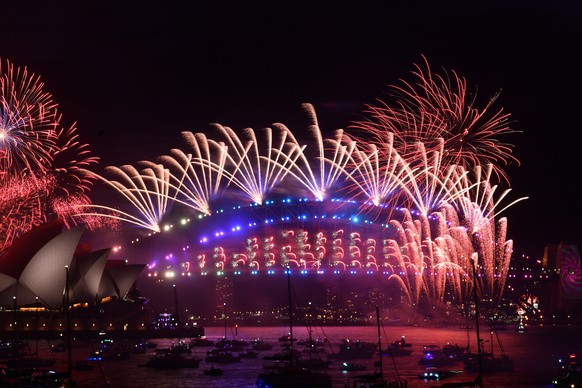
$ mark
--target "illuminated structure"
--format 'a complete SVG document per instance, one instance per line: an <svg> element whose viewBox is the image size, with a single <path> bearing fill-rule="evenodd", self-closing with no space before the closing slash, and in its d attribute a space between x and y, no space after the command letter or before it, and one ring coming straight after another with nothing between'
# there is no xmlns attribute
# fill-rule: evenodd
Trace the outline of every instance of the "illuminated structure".
<svg viewBox="0 0 582 388"><path fill-rule="evenodd" d="M110 331L149 330L150 321L149 314L143 311L143 300L133 289L135 281L146 265L138 264L129 265L118 261L108 261L109 249L89 253L86 247L78 244L84 228L79 226L63 231L63 224L59 222L52 222L34 229L20 237L0 258L0 327L4 333L43 332L53 336L65 330L65 313L67 309L71 322L71 328L76 331L97 332L101 330Z"/></svg>
<svg viewBox="0 0 582 388"><path fill-rule="evenodd" d="M0 195L0 215L4 226L1 249L7 249L20 234L55 217L66 222L68 227L85 224L96 226L125 222L156 234L173 228L170 217L189 210L189 218L207 217L199 227L205 231L216 229L206 222L221 222L222 230L213 236L183 239L167 246L172 250L160 258L154 248L143 255L151 274L194 274L272 271L288 267L298 271L375 271L384 274L388 282L400 287L408 304L465 301L475 287L483 298L497 301L502 299L514 242L506 236L508 219L498 216L509 206L525 198L501 205L510 190L499 192L497 181L508 182L502 165L517 161L512 155L512 146L497 139L512 132L504 110L490 111L496 96L482 109L475 108L475 95L467 91L466 81L455 74L433 75L426 61L426 68L415 67L416 82L393 88L396 101L390 105L384 102L366 108L367 119L351 125L350 131L337 130L332 137L324 138L312 105L302 105L309 120L305 133L311 135L310 141L297 137L285 124L275 123L259 135L249 128L240 137L233 129L214 123L211 137L201 133L183 132L184 147L172 149L154 161L141 161L142 168L127 166L105 168L111 179L88 169L97 161L77 139L73 128L68 131L61 129L56 106L35 77L29 83L26 72L14 71L10 64L1 73L0 100L5 126L0 129L0 177L3 189ZM6 294L22 300L38 297L52 306L59 302L54 294L32 285L48 261L34 259L23 272L5 279ZM103 255L96 253L75 267L76 292L94 292ZM107 184L123 197L114 208L89 202L86 192L95 180ZM233 224L220 216L222 200L250 209L245 223ZM229 232L233 247L216 239ZM170 268L165 264L176 257L179 266ZM29 109L26 117L20 117L23 108ZM57 270L66 259L55 261ZM261 222L261 230L251 230Z"/></svg>
<svg viewBox="0 0 582 388"><path fill-rule="evenodd" d="M434 76L426 63L426 69L416 68L417 83L396 87L397 103L368 106L369 118L351 126L351 133L339 129L329 139L323 136L313 107L309 104L302 105L309 118L307 132L312 141L299 140L285 124L275 123L259 137L249 128L240 136L230 128L214 123L213 138L201 133L183 132L184 147L174 148L155 162L142 161L143 169L127 166L109 168L112 178L94 174L95 178L115 189L135 212L101 206L78 206L80 216L93 217L101 215L142 227L151 235L175 234L185 224L195 226L181 237L168 237L164 244L158 245L164 238L140 236L134 240L142 258L147 258L151 276L163 277L167 273L189 276L198 274L276 271L289 267L298 271L373 271L385 274L388 281L400 287L408 304L467 301L476 285L481 297L498 302L502 299L514 243L506 237L508 219L499 216L506 208L526 198L502 204L510 190L500 191L497 181L508 181L502 165L516 160L511 154L512 146L499 141L498 137L513 132L508 125L508 113L490 112L494 97L483 110L476 109L467 91L465 80L455 75Z"/></svg>

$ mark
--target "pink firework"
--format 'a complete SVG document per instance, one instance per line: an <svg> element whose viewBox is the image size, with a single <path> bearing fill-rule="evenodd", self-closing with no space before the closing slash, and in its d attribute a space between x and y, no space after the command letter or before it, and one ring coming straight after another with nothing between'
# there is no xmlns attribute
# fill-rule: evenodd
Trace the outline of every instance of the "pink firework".
<svg viewBox="0 0 582 388"><path fill-rule="evenodd" d="M329 197L329 192L343 174L343 168L349 160L350 150L343 145L341 141L332 143L336 145L331 149L326 149L315 111L312 105L305 102L302 106L310 121L308 128L309 133L313 136L315 147L310 147L306 144L301 144L288 127L280 123L273 124L274 127L286 132L289 138L288 149L284 150L275 150L278 157L278 163L283 163L282 167L300 184L309 191L315 200L321 201ZM335 137L343 137L343 130L338 130Z"/></svg>
<svg viewBox="0 0 582 388"><path fill-rule="evenodd" d="M78 203L86 204L90 202L86 195L92 182L92 177L81 170L97 163L98 159L92 156L87 145L79 141L74 124L68 130L60 127L61 116L57 114L56 104L52 100L52 96L44 90L44 85L36 75L30 74L26 68L21 69L6 60L5 65L0 64L0 217L3 226L0 249L6 248L14 239L27 232L35 226L52 219L58 218L64 221L65 225L73 225L80 221L75 212Z"/></svg>
<svg viewBox="0 0 582 388"><path fill-rule="evenodd" d="M231 128L218 124L214 124L215 129L226 138L228 147L227 160L232 172L227 170L230 182L246 194L251 201L261 205L266 196L283 180L288 171L285 163L280 161L283 149L287 141L288 131L279 131L277 138L277 148L274 148L272 128L264 128L259 139L252 128L243 129L244 137L240 137Z"/></svg>
<svg viewBox="0 0 582 388"><path fill-rule="evenodd" d="M87 200L86 196L96 179L93 175L86 173L85 170L90 168L99 162L99 158L92 155L89 145L80 141L75 123L67 129L63 128L59 128L56 133L55 144L55 151L52 164L51 174L55 175L58 182L56 195L63 197L72 196L78 196L82 199Z"/></svg>
<svg viewBox="0 0 582 388"><path fill-rule="evenodd" d="M498 97L497 93L481 110L475 107L477 93L470 94L467 90L466 79L459 77L453 70L450 74L445 71L443 76L432 73L427 60L423 57L425 64L425 70L418 64L412 73L416 78L416 83L412 84L402 80L402 86L390 86L395 101L391 104L379 100L376 105L368 105L365 113L370 116L362 121L352 123L351 128L360 132L360 136L371 139L378 143L384 143L387 133L392 132L395 137L395 144L399 152L405 159L411 160L415 155L414 143L422 142L429 152L440 145L434 142L441 137L444 141L444 165L460 165L470 169L478 165L493 164L495 173L498 178L509 181L502 167L512 162L520 163L512 154L513 149L512 145L501 141L499 137L517 132L510 128L509 115L501 109L493 112L493 106Z"/></svg>
<svg viewBox="0 0 582 388"><path fill-rule="evenodd" d="M14 240L34 227L41 224L47 220L47 213L45 208L51 193L54 189L55 185L54 179L47 177L37 178L34 176L13 176L15 177L4 176L0 183L0 223L2 226L0 233L0 253L10 246Z"/></svg>
<svg viewBox="0 0 582 388"><path fill-rule="evenodd" d="M162 220L170 210L176 193L170 182L170 172L161 165L145 161L141 161L146 167L140 170L131 165L125 165L120 167L110 166L106 167L106 172L116 179L108 178L86 170L82 170L83 173L88 174L115 189L118 194L128 202L136 215L112 207L88 203L77 203L77 216L81 216L86 218L97 217L109 218L118 222L126 222L151 231L155 233L160 232L160 225Z"/></svg>
<svg viewBox="0 0 582 388"><path fill-rule="evenodd" d="M174 200L205 215L212 215L211 202L222 194L228 184L227 180L232 176L225 167L228 157L228 147L223 143L208 139L205 134L183 131L182 136L191 152L187 153L179 149L172 149L169 155L164 155L159 158L160 162L170 170L170 186L177 191L178 195Z"/></svg>
<svg viewBox="0 0 582 388"><path fill-rule="evenodd" d="M90 201L86 196L68 196L63 198L56 198L52 203L53 212L59 219L63 220L64 225L69 228L75 225L83 224L87 229L92 231L101 230L119 230L121 224L121 220L116 211L104 211L94 214L86 214L83 209L93 206Z"/></svg>
<svg viewBox="0 0 582 388"><path fill-rule="evenodd" d="M44 85L37 76L28 73L27 69L15 68L12 63L6 61L4 67L0 61L0 170L16 176L24 171L45 172L47 167L51 165L52 158L51 156L55 149L55 139L58 120L56 113L56 105L52 100L52 96L43 90Z"/></svg>

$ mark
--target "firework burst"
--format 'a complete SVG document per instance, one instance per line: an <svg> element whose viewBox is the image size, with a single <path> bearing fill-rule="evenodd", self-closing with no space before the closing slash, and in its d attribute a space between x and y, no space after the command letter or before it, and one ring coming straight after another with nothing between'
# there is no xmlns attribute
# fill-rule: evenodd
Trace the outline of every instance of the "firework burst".
<svg viewBox="0 0 582 388"><path fill-rule="evenodd" d="M2 252L11 245L14 240L34 227L39 225L46 221L46 214L44 211L44 205L55 187L55 183L54 179L47 177L38 178L34 176L14 176L12 177L6 177L1 180L0 191L0 219L2 227L0 234L0 252Z"/></svg>
<svg viewBox="0 0 582 388"><path fill-rule="evenodd" d="M51 172L57 177L58 183L58 187L57 194L62 197L77 196L84 201L88 201L86 193L89 192L95 180L92 175L84 172L99 163L99 158L92 155L89 145L80 141L76 126L76 122L68 128L61 127L57 131L55 137L55 149Z"/></svg>
<svg viewBox="0 0 582 388"><path fill-rule="evenodd" d="M280 243L273 237L254 236L241 251L229 252L222 246L192 254L190 261L203 270L207 265L220 270L247 266L252 269L293 266L304 269L337 268L372 268L390 271L388 281L398 283L410 304L444 301L448 292L463 301L475 287L490 298L502 298L514 241L507 239L507 219L498 215L525 197L504 205L510 190L501 191L493 180L508 180L502 166L518 161L512 154L512 146L500 141L499 137L515 132L509 126L509 114L492 110L497 94L481 109L476 108L476 94L468 93L466 81L455 73L433 74L425 58L425 66L417 66L413 72L416 82L393 86L395 104L382 103L367 106L368 119L351 125L358 137L338 129L332 139L324 139L313 106L307 103L302 106L309 119L308 131L313 137L313 146L301 143L284 124L276 123L259 136L248 127L240 138L231 128L217 124L213 126L223 141L213 140L200 133L182 132L187 151L175 148L155 162L143 161L141 170L129 165L104 169L114 178L107 178L89 170L99 161L79 139L75 124L64 130L51 95L45 92L39 78L7 62L0 70L0 219L3 226L0 236L0 252L33 227L55 217L66 220L66 225L82 222L95 227L113 227L125 222L156 232L175 204L183 205L205 215L212 215L211 203L233 187L258 205L285 180L294 180L320 201L326 200L333 188L344 185L351 199L364 201L359 211L368 207L398 209L398 218L392 209L384 220L391 233L378 241L353 232L333 231L328 239L322 232L309 232L305 229L287 230ZM95 180L112 187L129 204L128 211L91 203L86 196ZM386 216L386 211L376 209L375 218Z"/></svg>
<svg viewBox="0 0 582 388"><path fill-rule="evenodd" d="M161 222L168 212L171 204L171 200L176 196L171 192L170 176L169 171L162 166L147 162L143 162L148 166L140 171L130 165L119 167L112 166L106 167L105 171L119 180L110 179L88 171L83 172L92 175L100 181L112 187L136 209L139 216L135 216L126 211L102 205L77 203L78 210L75 216L97 217L104 217L129 223L156 233L160 231Z"/></svg>
<svg viewBox="0 0 582 388"><path fill-rule="evenodd" d="M165 155L159 158L160 162L165 165L172 171L170 184L177 190L179 195L175 200L205 215L211 215L211 201L220 195L228 183L228 179L233 177L225 167L228 156L228 147L223 143L210 140L203 134L184 131L181 135L194 154L186 153L179 149L172 149L170 155Z"/></svg>
<svg viewBox="0 0 582 388"><path fill-rule="evenodd" d="M277 155L281 157L284 162L282 167L286 168L288 174L292 176L310 192L316 200L321 201L328 197L328 192L343 174L343 168L349 159L349 150L342 146L341 142L336 142L336 147L327 152L333 154L326 158L326 150L324 146L324 140L317 119L314 108L311 104L301 104L311 122L308 126L308 130L315 141L316 156L315 157L317 168L312 168L311 158L306 152L307 145L302 145L288 128L279 122L272 125L286 132L290 140L289 144L289 148L287 152L283 152L279 150L275 150Z"/></svg>
<svg viewBox="0 0 582 388"><path fill-rule="evenodd" d="M342 136L336 136L335 140L330 139L326 141L336 145L337 150L340 142L348 142L344 149L348 150L346 153L348 162L338 167L342 169L350 182L347 186L347 193L353 198L357 198L363 194L365 198L364 203L370 203L377 208L388 204L390 196L400 191L400 187L403 183L402 178L406 175L406 170L409 166L402 160L390 142L383 144L384 150L380 152L375 144L365 144L359 145L354 141Z"/></svg>
<svg viewBox="0 0 582 388"><path fill-rule="evenodd" d="M40 77L30 74L26 68L15 67L11 62L6 61L4 67L0 61L0 168L3 172L15 175L21 174L25 171L34 171L45 172L52 161L52 154L55 148L55 131L58 124L58 119L56 113L56 105L52 100L52 96L43 90L44 84L40 81Z"/></svg>
<svg viewBox="0 0 582 388"><path fill-rule="evenodd" d="M443 75L433 74L427 60L423 56L425 68L415 64L416 70L412 72L417 82L413 84L401 79L402 86L390 85L395 102L391 104L380 100L376 105L369 104L366 109L367 119L352 123L351 128L372 138L374 142L383 143L386 139L387 133L394 133L397 150L407 160L414 160L417 149L414 144L421 141L429 151L440 148L439 138L444 140L444 165L460 165L469 170L479 165L493 164L496 177L509 182L503 167L511 162L520 163L512 154L513 146L500 140L501 136L519 132L511 129L509 120L510 116L501 109L492 111L497 95L490 99L483 109L475 108L477 93L471 95L467 90L466 80L453 71L449 73L445 71Z"/></svg>
<svg viewBox="0 0 582 388"><path fill-rule="evenodd" d="M80 142L74 125L65 130L61 126L61 115L57 114L57 105L53 101L51 95L44 90L44 86L39 77L7 61L0 64L0 215L3 227L1 238L0 252L10 245L13 240L36 226L58 217L67 226L74 225L77 221L90 223L91 219L83 219L76 216L74 211L79 203L90 204L87 196L92 180L89 176L81 172L82 168L87 168L97 163L98 159L92 156L87 144ZM100 224L95 218L91 225Z"/></svg>
<svg viewBox="0 0 582 388"><path fill-rule="evenodd" d="M230 183L236 186L248 196L251 201L261 205L264 199L284 178L289 171L286 167L289 160L281 161L280 156L287 141L288 131L282 131L279 136L278 146L273 148L273 131L270 127L263 130L264 143L260 144L253 128L247 128L242 131L247 139L246 143L230 128L214 123L214 127L228 140L229 150L227 157L233 171L229 173Z"/></svg>

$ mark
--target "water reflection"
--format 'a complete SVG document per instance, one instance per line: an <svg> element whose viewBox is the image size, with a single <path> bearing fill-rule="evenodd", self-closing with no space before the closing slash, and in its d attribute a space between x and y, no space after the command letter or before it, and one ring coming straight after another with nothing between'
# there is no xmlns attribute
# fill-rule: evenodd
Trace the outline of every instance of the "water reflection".
<svg viewBox="0 0 582 388"><path fill-rule="evenodd" d="M198 369L168 370L150 370L138 367L156 352L152 349L145 353L132 354L129 359L96 363L97 368L74 372L74 377L80 387L166 387L170 388L183 387L254 387L257 375L262 370L265 363L262 356L280 351L279 338L287 334L288 327L239 327L237 338L251 341L258 338L274 345L271 350L261 351L258 357L244 359L239 363L220 365L224 372L223 376L205 376L202 371L210 366L203 361ZM551 379L561 373L555 363L560 355L565 356L581 347L579 331L580 327L570 326L554 327L530 327L526 334L508 330L498 332L499 339L488 331L482 332L484 348L497 354L506 353L513 361L515 371L484 375L484 387L551 387ZM398 378L408 380L408 387L436 387L442 385L443 381L423 381L417 377L426 369L419 361L423 355L423 347L429 345L450 345L468 346L476 351L476 337L474 332L459 328L434 328L389 326L383 328L382 339L384 346L404 336L412 351L408 356L383 358L382 369L387 380ZM343 338L377 343L377 328L373 326L360 327L336 327L312 328L312 339L327 339L326 352L338 350ZM341 371L341 360L335 360L326 371L333 377L333 387L351 387L356 371ZM49 347L41 344L39 352L57 357L57 368L66 366L66 354L50 352ZM477 373L464 372L447 378L446 382L475 380ZM208 339L217 340L224 336L224 327L207 327L206 332ZM80 360L87 357L91 350L88 346L73 348L73 361ZM365 366L370 373L379 368L374 365L375 357L353 361ZM308 328L296 327L293 334L298 341L309 338ZM160 348L170 346L175 339L151 340ZM193 352L203 358L209 347L194 347ZM453 369L464 369L462 364Z"/></svg>

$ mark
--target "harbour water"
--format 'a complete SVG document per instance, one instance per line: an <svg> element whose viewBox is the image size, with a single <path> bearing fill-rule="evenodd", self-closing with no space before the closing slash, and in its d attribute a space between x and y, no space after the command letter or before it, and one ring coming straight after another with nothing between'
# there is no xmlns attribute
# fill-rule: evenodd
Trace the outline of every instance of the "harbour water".
<svg viewBox="0 0 582 388"><path fill-rule="evenodd" d="M142 387L165 387L169 388L188 387L220 388L229 387L255 387L256 377L267 362L262 357L280 350L279 337L288 334L288 327L239 327L235 330L230 327L226 335L230 339L251 340L259 338L274 345L272 350L260 352L257 358L243 359L238 363L214 365L224 369L224 376L205 376L202 371L212 365L202 360L198 369L157 370L137 366L154 356L154 348L143 354L132 354L127 360L93 361L95 368L87 371L73 371L73 378L79 387L117 387L121 388ZM537 326L528 328L527 333L518 333L511 328L493 333L487 328L481 328L481 337L486 351L493 351L497 356L503 352L513 360L514 372L485 374L484 387L551 387L551 379L561 373L555 363L560 356L565 356L582 348L581 326ZM464 372L441 381L425 381L418 378L425 366L419 365L423 345L444 345L448 343L469 346L476 351L476 331L453 327L437 328L402 326L387 326L380 329L383 346L404 336L412 346L412 355L391 358L384 356L382 367L384 375L388 381L399 378L407 381L407 387L439 387L445 382L473 381L477 374ZM368 342L377 342L378 329L374 326L358 327L312 327L312 338L317 341L327 339L327 346L337 351L342 339L358 340ZM340 368L341 360L335 360L326 371L332 376L334 388L353 387L353 375L371 372L380 369L373 364L379 357L352 361L368 366L365 372L342 372ZM40 341L39 354L45 357L57 357L56 369L65 369L68 361L67 353L51 353L48 346ZM88 358L92 345L77 345L72 348L72 362ZM218 340L225 335L225 327L206 327L206 337L211 340ZM294 330L294 336L298 341L309 338L309 329L297 326ZM168 347L175 339L154 339L158 348ZM193 352L201 358L205 358L208 347L194 347ZM463 370L463 363L446 367L452 370Z"/></svg>

